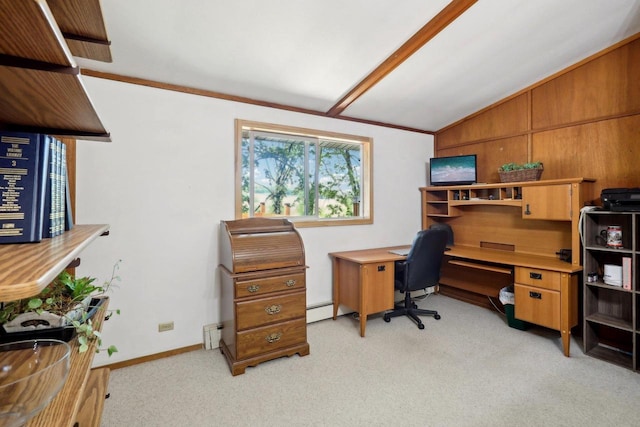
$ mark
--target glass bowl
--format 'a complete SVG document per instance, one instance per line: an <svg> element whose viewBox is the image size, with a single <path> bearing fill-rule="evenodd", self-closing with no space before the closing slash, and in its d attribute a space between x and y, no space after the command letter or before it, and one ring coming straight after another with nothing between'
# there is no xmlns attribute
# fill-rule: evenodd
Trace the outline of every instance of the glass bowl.
<svg viewBox="0 0 640 427"><path fill-rule="evenodd" d="M24 425L31 418L40 412L57 394L66 380L69 371L70 361L70 347L66 342L52 339L38 339L21 341L4 344L0 344L0 427L11 427Z"/></svg>

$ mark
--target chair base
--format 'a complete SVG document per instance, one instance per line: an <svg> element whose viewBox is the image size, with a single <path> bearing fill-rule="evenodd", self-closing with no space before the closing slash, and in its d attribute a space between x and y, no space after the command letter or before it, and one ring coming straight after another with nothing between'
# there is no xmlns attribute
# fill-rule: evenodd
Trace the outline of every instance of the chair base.
<svg viewBox="0 0 640 427"><path fill-rule="evenodd" d="M383 316L384 322L390 322L391 318L405 315L411 318L417 325L419 329L424 329L425 327L418 315L427 315L432 316L438 321L441 317L436 310L419 309L415 303L411 299L410 292L405 292L405 297L404 304L395 305L393 311L385 313Z"/></svg>

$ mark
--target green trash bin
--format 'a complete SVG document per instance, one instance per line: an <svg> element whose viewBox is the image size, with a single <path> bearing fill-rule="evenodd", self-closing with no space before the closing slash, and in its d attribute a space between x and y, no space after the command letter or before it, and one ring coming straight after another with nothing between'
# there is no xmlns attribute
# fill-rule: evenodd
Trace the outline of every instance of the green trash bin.
<svg viewBox="0 0 640 427"><path fill-rule="evenodd" d="M507 319L508 326L520 330L525 330L529 328L529 323L515 318L514 311L515 311L513 303L504 305Z"/></svg>
<svg viewBox="0 0 640 427"><path fill-rule="evenodd" d="M526 330L530 326L528 322L520 320L515 318L515 310L514 291L513 286L509 286L501 289L499 294L499 298L503 305L504 305L508 326L517 329L522 330Z"/></svg>

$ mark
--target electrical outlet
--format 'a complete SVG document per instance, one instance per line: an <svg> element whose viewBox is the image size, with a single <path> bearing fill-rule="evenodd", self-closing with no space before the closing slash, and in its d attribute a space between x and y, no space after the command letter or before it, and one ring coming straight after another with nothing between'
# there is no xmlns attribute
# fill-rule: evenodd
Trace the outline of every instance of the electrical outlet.
<svg viewBox="0 0 640 427"><path fill-rule="evenodd" d="M172 320L171 322L163 323L158 324L158 332L162 332L169 331L174 329L174 323Z"/></svg>

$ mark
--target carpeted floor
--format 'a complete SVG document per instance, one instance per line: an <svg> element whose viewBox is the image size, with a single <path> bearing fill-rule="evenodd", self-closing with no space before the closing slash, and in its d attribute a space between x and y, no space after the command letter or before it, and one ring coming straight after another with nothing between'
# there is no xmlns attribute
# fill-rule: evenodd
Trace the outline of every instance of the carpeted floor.
<svg viewBox="0 0 640 427"><path fill-rule="evenodd" d="M384 426L635 426L640 424L640 374L585 356L579 343L572 339L570 359L563 356L559 332L536 327L524 332L510 328L501 314L438 295L432 295L419 305L440 310L442 320L424 317L426 328L421 331L407 318L402 317L385 324L380 315L368 319L366 338L359 338L357 321L350 316L308 324L309 356L276 359L247 369L245 374L233 377L219 349L197 351L113 371L103 417L103 426Z"/></svg>

